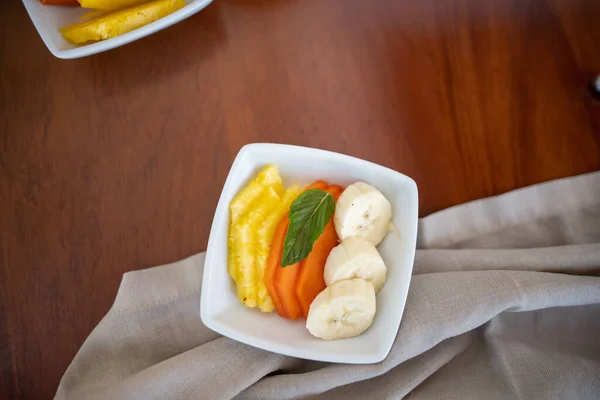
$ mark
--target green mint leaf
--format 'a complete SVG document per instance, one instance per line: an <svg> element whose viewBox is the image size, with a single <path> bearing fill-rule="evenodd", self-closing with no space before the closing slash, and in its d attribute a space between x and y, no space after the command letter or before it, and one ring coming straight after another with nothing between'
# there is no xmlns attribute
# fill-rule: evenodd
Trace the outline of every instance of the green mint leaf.
<svg viewBox="0 0 600 400"><path fill-rule="evenodd" d="M299 195L291 205L289 215L290 222L288 228L285 239L281 265L283 267L297 263L303 260L312 250L313 244L323 232L335 209L335 202L331 194L319 189L311 189Z"/></svg>

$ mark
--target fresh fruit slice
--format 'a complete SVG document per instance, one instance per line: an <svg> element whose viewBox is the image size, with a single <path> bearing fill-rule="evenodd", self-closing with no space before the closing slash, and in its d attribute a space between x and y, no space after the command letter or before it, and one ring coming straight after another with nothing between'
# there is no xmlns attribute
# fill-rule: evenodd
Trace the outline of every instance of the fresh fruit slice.
<svg viewBox="0 0 600 400"><path fill-rule="evenodd" d="M228 234L228 272L235 282L237 278L237 271L238 267L237 262L239 257L236 253L235 234L234 228L248 211L256 206L255 202L259 199L261 195L266 189L265 187L258 183L253 181L236 196L230 204L230 226Z"/></svg>
<svg viewBox="0 0 600 400"><path fill-rule="evenodd" d="M238 255L236 277L237 295L244 305L251 307L257 307L257 290L258 278L256 260L256 250L258 242L258 237L257 232L259 227L264 221L266 217L270 212L281 200L273 188L269 187L265 191L257 200L257 207L249 211L238 224L234 225L235 243L236 254Z"/></svg>
<svg viewBox="0 0 600 400"><path fill-rule="evenodd" d="M285 237L289 223L289 219L284 215L279 222L275 231L270 251L264 276L264 282L270 298L272 301L275 308L280 316L284 316L284 311L275 287L275 279L277 270L282 267L280 267Z"/></svg>
<svg viewBox="0 0 600 400"><path fill-rule="evenodd" d="M272 187L275 191L280 197L284 194L285 189L284 188L282 179L280 175L278 167L274 163L266 166L260 171L255 180L265 186Z"/></svg>
<svg viewBox="0 0 600 400"><path fill-rule="evenodd" d="M295 186L285 191L281 200L266 218L258 230L257 266L258 288L258 305L262 312L271 312L274 308L274 304L268 293L264 280L265 273L268 260L277 225L284 215L289 212L290 205L294 200L302 191L299 186ZM283 234L285 237L285 230Z"/></svg>
<svg viewBox="0 0 600 400"><path fill-rule="evenodd" d="M88 42L104 40L121 35L151 23L170 14L186 5L184 0L158 0L115 11L110 13L88 21L75 24L61 28L60 31L66 40L74 44L80 44Z"/></svg>
<svg viewBox="0 0 600 400"><path fill-rule="evenodd" d="M251 182L234 197L229 206L230 212L230 217L232 222L237 222L248 209L252 202L258 198L263 188L268 187L272 187L279 196L282 196L284 191L282 180L276 165L266 165Z"/></svg>
<svg viewBox="0 0 600 400"><path fill-rule="evenodd" d="M307 328L312 335L327 340L350 338L361 334L371 326L376 310L376 300L374 287L370 282L362 279L352 279L337 282L323 290L315 299L311 305L306 324Z"/></svg>
<svg viewBox="0 0 600 400"><path fill-rule="evenodd" d="M371 243L363 238L356 236L348 238L331 250L326 262L324 272L324 279L327 286L331 285L336 282L347 279L358 278L364 279L370 281L373 285L377 293L386 281L387 271L386 266L375 246Z"/></svg>
<svg viewBox="0 0 600 400"><path fill-rule="evenodd" d="M285 238L289 224L289 218L286 213L280 221L274 236L265 274L265 285L279 315L285 318L297 319L302 315L300 306L295 291L296 282L299 269L299 264L283 267L281 267L282 254ZM316 181L303 190L305 191L314 188L324 189L329 185L324 181Z"/></svg>
<svg viewBox="0 0 600 400"><path fill-rule="evenodd" d="M230 226L228 236L228 271L233 280L236 280L237 271L235 245L233 226L238 223L245 214L252 208L256 206L256 201L261 195L266 188L271 187L280 197L283 193L283 183L276 165L266 165L259 173L249 184L236 195L229 205L230 213Z"/></svg>
<svg viewBox="0 0 600 400"><path fill-rule="evenodd" d="M311 251L306 258L302 261L296 287L296 293L298 297L304 317L308 317L309 307L315 298L326 286L324 279L324 271L327 258L331 251L339 242L334 225L333 218L330 218L322 234L315 242ZM344 189L340 186L336 185L332 185L325 190L333 195L334 201L337 201Z"/></svg>
<svg viewBox="0 0 600 400"><path fill-rule="evenodd" d="M281 304L282 311L279 313L282 317L295 320L302 316L302 312L299 301L297 297L295 289L300 267L300 263L297 263L283 267L279 266L276 272L275 279L275 289Z"/></svg>
<svg viewBox="0 0 600 400"><path fill-rule="evenodd" d="M282 310L282 316L294 320L303 316L301 306L296 291L297 281L300 270L300 263L293 264L283 267L280 266L276 271L275 280L275 288L278 296L281 302ZM328 185L325 181L320 180L314 182L303 190L305 191L315 189L325 190ZM288 216L284 217L289 220Z"/></svg>
<svg viewBox="0 0 600 400"><path fill-rule="evenodd" d="M363 237L374 245L378 245L389 231L392 214L392 209L388 200L384 197L382 193L375 188L363 182L356 182L346 188L340 197L334 215L335 227L339 238L343 241L349 237L356 236Z"/></svg>

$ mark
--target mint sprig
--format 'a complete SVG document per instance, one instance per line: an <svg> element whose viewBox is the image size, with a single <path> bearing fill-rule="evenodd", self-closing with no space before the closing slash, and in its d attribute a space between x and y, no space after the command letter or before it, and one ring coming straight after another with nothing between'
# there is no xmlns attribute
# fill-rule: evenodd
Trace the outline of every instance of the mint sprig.
<svg viewBox="0 0 600 400"><path fill-rule="evenodd" d="M314 243L323 232L335 209L335 202L332 195L325 191L318 189L311 189L304 192L297 197L292 204L288 215L290 220L284 243L281 265L283 267L297 263L303 260L312 250Z"/></svg>

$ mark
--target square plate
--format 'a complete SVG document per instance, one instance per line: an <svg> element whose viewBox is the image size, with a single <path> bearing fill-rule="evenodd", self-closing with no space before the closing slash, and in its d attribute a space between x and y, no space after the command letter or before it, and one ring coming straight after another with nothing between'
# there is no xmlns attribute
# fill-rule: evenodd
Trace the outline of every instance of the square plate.
<svg viewBox="0 0 600 400"><path fill-rule="evenodd" d="M79 46L70 43L63 38L59 31L62 27L79 22L79 17L94 10L77 7L43 5L39 0L23 0L23 4L43 41L52 54L58 58L65 59L74 59L106 51L124 45L170 26L196 13L210 4L213 0L186 0L187 5L173 13L147 25L111 39Z"/></svg>
<svg viewBox="0 0 600 400"><path fill-rule="evenodd" d="M418 199L417 186L412 179L398 172L361 159L317 149L277 144L252 144L241 148L229 173L218 203L210 233L204 269L200 308L201 319L206 326L223 335L255 347L290 356L321 361L358 364L382 362L389 352L397 334L405 305L413 267L417 235L418 211ZM398 232L390 232L378 248L388 268L387 282L377 295L377 312L372 326L361 335L350 339L327 341L312 337L305 327L305 320L291 321L278 316L276 312L263 314L260 310L244 307L237 297L234 283L227 273L227 242L229 218L228 205L235 195L267 164L277 165L286 187L296 184L304 185L318 179L346 186L357 181L364 181L379 189L391 203L393 211L393 222Z"/></svg>

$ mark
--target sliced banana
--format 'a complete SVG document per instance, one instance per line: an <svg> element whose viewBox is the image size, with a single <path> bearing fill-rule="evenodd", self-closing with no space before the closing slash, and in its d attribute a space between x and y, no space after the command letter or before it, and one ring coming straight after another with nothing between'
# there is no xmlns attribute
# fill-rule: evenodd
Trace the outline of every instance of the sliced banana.
<svg viewBox="0 0 600 400"><path fill-rule="evenodd" d="M392 210L391 205L379 190L363 182L356 182L346 188L340 197L336 206L334 217L335 228L339 238L343 241L349 237L358 236L363 237L374 245L378 245L383 239L388 232L392 215Z"/></svg>
<svg viewBox="0 0 600 400"><path fill-rule="evenodd" d="M374 245L362 237L356 236L346 239L332 250L329 255L325 264L324 273L324 279L327 286L339 281L348 279L359 278L369 281L372 283L376 292L382 287L386 280L387 270L385 263Z"/></svg>
<svg viewBox="0 0 600 400"><path fill-rule="evenodd" d="M361 279L351 279L337 282L323 290L314 300L310 307L306 327L313 336L328 340L349 338L359 335L371 326L376 310L376 302L375 291L371 282Z"/></svg>

